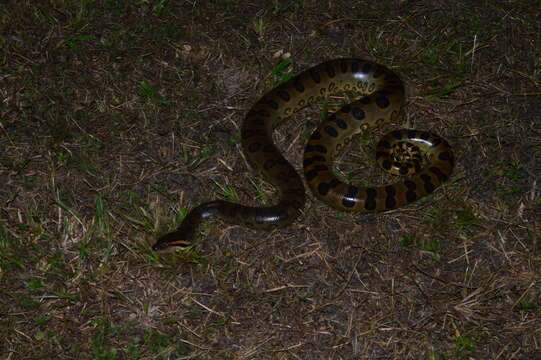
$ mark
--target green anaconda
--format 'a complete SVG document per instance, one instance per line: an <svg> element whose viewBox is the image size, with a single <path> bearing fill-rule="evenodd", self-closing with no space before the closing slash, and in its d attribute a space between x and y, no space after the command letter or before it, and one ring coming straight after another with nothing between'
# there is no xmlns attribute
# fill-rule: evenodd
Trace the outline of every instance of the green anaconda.
<svg viewBox="0 0 541 360"><path fill-rule="evenodd" d="M354 135L371 128L379 127L384 123L401 120L401 111L405 98L404 85L398 76L387 68L376 63L359 59L337 59L322 63L303 72L265 94L249 111L242 124L241 134L243 151L249 164L280 191L280 196L275 205L264 207L252 207L221 200L204 203L192 209L177 229L159 238L152 249L160 250L173 246L187 247L196 236L200 224L210 218L217 218L226 222L258 229L272 229L290 224L298 217L305 204L306 194L302 179L273 143L272 134L277 125L304 107L324 99L337 92L355 92L364 96L353 103L346 105L323 121L310 137L305 148L303 165L306 182L315 196L336 209L364 213L384 211L394 209L417 200L431 192L449 178L454 166L454 156L450 146L444 139L424 131L410 130L396 130L382 138L376 147L376 159L383 169L394 174L403 175L405 179L392 185L372 186L356 186L342 182L333 173L333 159L350 141ZM428 164L423 166L420 148L425 150Z"/></svg>

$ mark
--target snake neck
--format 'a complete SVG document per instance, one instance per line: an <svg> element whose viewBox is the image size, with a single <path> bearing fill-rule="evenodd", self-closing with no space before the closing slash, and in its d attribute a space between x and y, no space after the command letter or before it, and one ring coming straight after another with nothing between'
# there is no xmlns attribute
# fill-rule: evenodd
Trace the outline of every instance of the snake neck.
<svg viewBox="0 0 541 360"><path fill-rule="evenodd" d="M191 210L176 230L161 236L153 246L153 250L158 251L171 247L176 247L185 248L192 245L192 240L195 239L203 223L212 219L217 219L229 224L235 224L255 229L268 230L287 225L299 216L301 210L304 206L305 200L305 192L295 194L291 193L283 193L280 200L276 205L267 207L252 207L226 201L218 200L204 203Z"/></svg>

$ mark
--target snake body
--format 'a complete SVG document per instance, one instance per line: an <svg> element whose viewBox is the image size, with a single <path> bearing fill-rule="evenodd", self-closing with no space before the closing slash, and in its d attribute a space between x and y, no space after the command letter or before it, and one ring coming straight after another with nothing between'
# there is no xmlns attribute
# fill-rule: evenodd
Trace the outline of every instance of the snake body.
<svg viewBox="0 0 541 360"><path fill-rule="evenodd" d="M218 218L226 222L258 229L272 229L290 224L299 216L306 200L305 188L301 177L275 146L272 139L273 130L282 122L301 109L338 92L356 92L363 96L356 101L345 106L322 122L309 139L305 149L303 166L306 181L315 196L336 209L364 213L391 210L412 202L430 193L450 177L454 164L454 156L450 146L444 139L424 131L410 130L397 130L383 137L376 148L376 160L383 169L394 174L406 176L405 180L391 185L373 186L358 186L344 183L333 174L333 159L351 140L354 135L388 122L399 121L405 97L403 83L397 75L387 68L376 63L359 59L337 59L322 63L303 72L267 93L250 109L243 122L241 130L242 146L246 159L252 168L261 174L280 191L280 197L275 205L264 207L252 207L221 200L204 203L192 209L185 218L178 229L159 238L152 249L160 250L173 246L187 247L196 236L200 224L210 218ZM430 163L423 168L419 148L425 149Z"/></svg>

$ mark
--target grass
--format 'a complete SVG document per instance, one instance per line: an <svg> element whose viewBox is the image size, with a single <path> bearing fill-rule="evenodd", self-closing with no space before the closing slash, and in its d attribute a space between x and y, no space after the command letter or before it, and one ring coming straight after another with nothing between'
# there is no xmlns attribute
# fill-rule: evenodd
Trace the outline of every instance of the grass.
<svg viewBox="0 0 541 360"><path fill-rule="evenodd" d="M246 1L224 0L175 2L171 1L47 0L41 2L9 1L0 8L0 179L0 352L6 359L503 359L541 358L540 268L541 207L540 192L540 114L541 2L529 0L490 2L374 2ZM363 57L398 70L408 89L406 125L440 134L454 146L458 163L451 180L427 199L385 214L363 216L338 212L310 198L301 218L291 226L267 233L215 222L207 223L193 247L160 257L150 249L157 236L177 226L191 207L214 198L231 199L246 204L272 204L273 188L247 168L240 147L240 124L248 109L266 91L312 65L334 57ZM302 150L309 133L343 99L331 99L292 118L273 136L290 161L301 170ZM380 134L362 134L338 161L337 175L367 184L393 181L374 167L373 148Z"/></svg>

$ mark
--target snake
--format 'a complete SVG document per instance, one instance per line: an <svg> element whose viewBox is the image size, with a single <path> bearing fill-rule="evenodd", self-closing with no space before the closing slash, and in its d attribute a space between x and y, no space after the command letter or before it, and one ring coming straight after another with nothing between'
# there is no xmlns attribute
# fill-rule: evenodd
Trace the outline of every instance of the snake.
<svg viewBox="0 0 541 360"><path fill-rule="evenodd" d="M383 136L376 146L376 161L386 172L402 176L401 181L387 185L368 186L349 184L339 179L334 172L333 161L357 134L381 127L385 124L402 121L405 98L405 86L399 76L387 67L371 61L352 58L341 58L323 62L291 78L263 95L249 110L241 125L241 140L242 150L247 162L253 170L260 174L278 190L279 194L274 204L269 206L248 206L224 200L216 200L200 204L189 211L178 228L158 238L152 250L159 251L172 247L188 248L197 236L202 223L211 219L218 219L228 223L264 230L271 230L289 225L299 217L305 205L307 196L302 178L292 165L278 149L272 138L274 129L301 109L309 105L323 101L336 93L355 93L358 98L322 120L309 138L304 150L303 166L306 183L315 197L338 210L363 214L392 210L413 202L431 193L449 178L454 167L455 159L452 148L445 139L425 131L408 129L395 130Z"/></svg>

